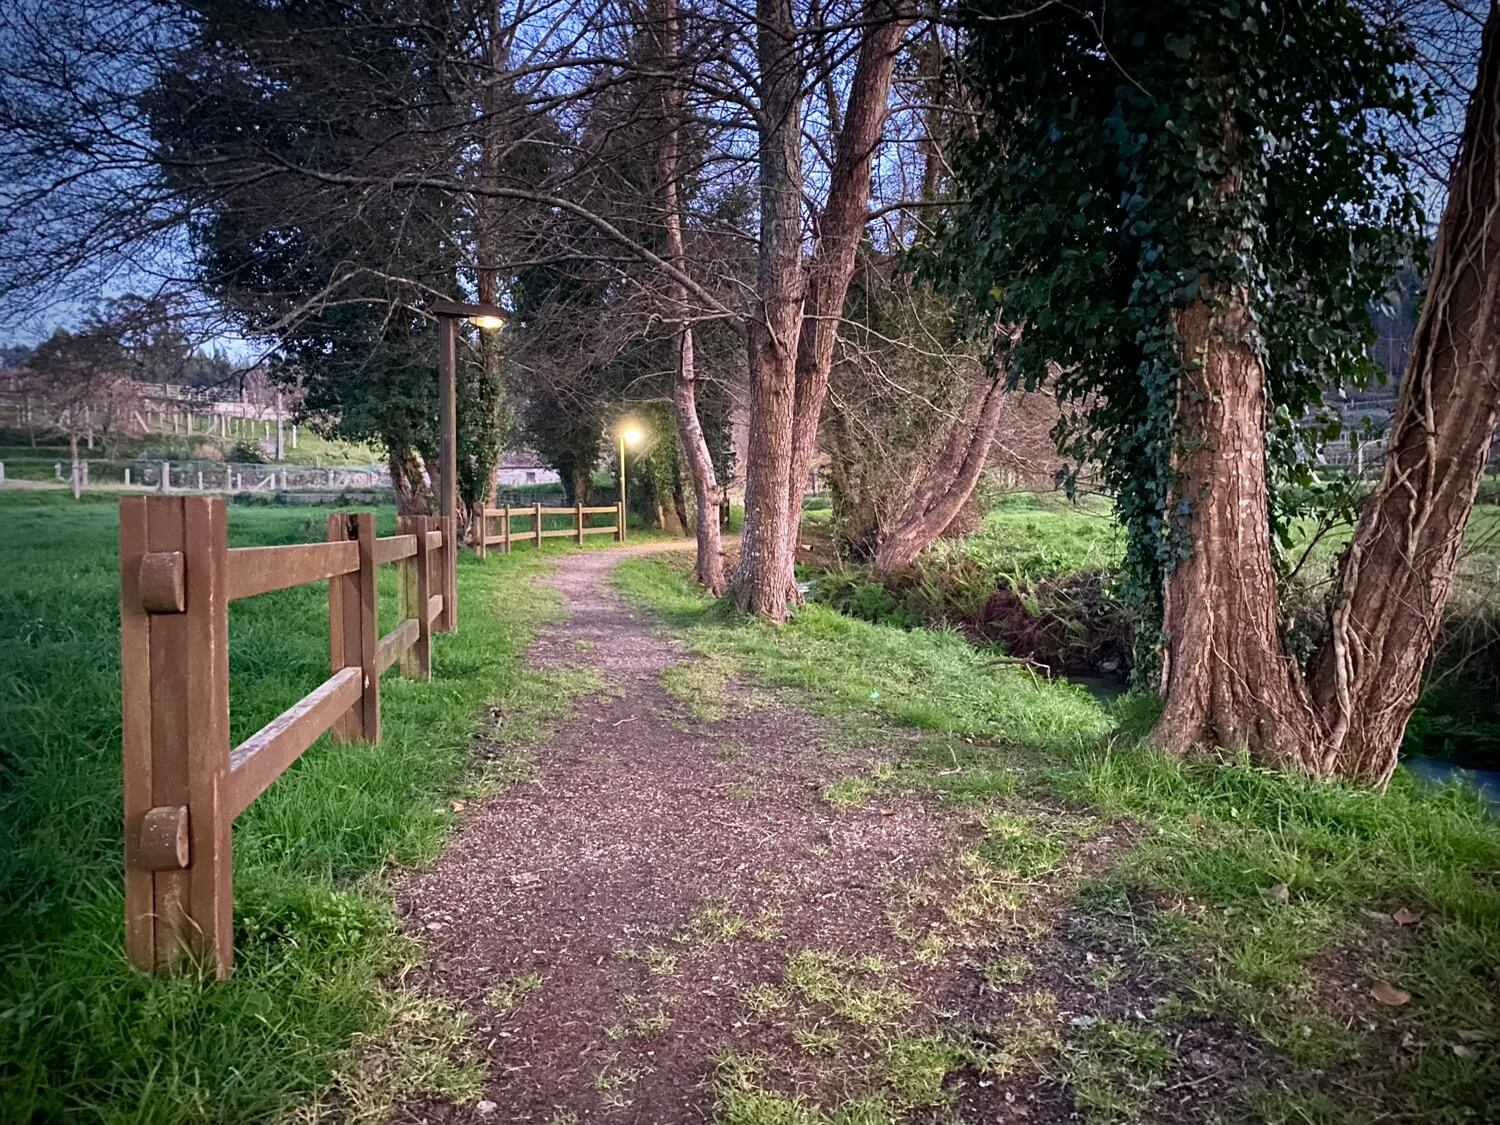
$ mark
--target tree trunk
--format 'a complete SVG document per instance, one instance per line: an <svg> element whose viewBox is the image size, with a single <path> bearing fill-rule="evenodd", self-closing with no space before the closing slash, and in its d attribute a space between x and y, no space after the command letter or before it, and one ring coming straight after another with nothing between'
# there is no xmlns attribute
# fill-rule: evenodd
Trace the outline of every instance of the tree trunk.
<svg viewBox="0 0 1500 1125"><path fill-rule="evenodd" d="M427 484L422 464L410 447L387 447L387 461L395 495L398 515L430 515L434 513L433 494Z"/></svg>
<svg viewBox="0 0 1500 1125"><path fill-rule="evenodd" d="M1311 665L1312 693L1328 717L1330 733L1318 771L1382 785L1389 779L1453 585L1459 554L1494 435L1500 400L1500 8L1492 4L1485 29L1478 77L1449 184L1449 198L1439 228L1427 290L1389 437L1382 477L1341 560L1328 641Z"/></svg>
<svg viewBox="0 0 1500 1125"><path fill-rule="evenodd" d="M817 242L809 265L806 299L797 352L793 452L788 495L790 550L795 551L803 496L816 448L820 419L828 391L840 321L867 217L872 159L889 112L890 83L897 52L909 22L893 0L872 0L866 17L876 22L866 31L858 57L838 138L826 203L817 227Z"/></svg>
<svg viewBox="0 0 1500 1125"><path fill-rule="evenodd" d="M1275 586L1270 554L1265 475L1265 373L1245 337L1250 327L1243 292L1211 293L1174 318L1189 364L1178 395L1179 479L1171 510L1184 500L1191 505L1192 553L1169 574L1165 590L1165 709L1153 738L1169 748L1246 747L1261 764L1384 786L1392 771L1453 582L1457 559L1500 410L1500 176L1500 10L1492 4L1485 28L1480 65L1435 250L1431 278L1392 426L1384 471L1340 564L1327 641L1311 661L1306 679L1285 651L1277 632Z"/></svg>
<svg viewBox="0 0 1500 1125"><path fill-rule="evenodd" d="M695 505L696 562L695 577L714 596L724 593L726 583L717 510L723 498L697 411L694 342L691 324L686 318L688 294L684 285L669 278L666 293L683 318L678 329L678 363L673 398L679 438L691 475ZM683 271L687 269L677 180L681 91L674 77L663 92L664 134L658 151L658 173L661 183L666 260ZM660 0L658 35L665 69L671 74L677 64L680 45L680 28L676 0Z"/></svg>
<svg viewBox="0 0 1500 1125"><path fill-rule="evenodd" d="M1214 292L1203 278L1205 295L1173 315L1184 359L1175 414L1174 483L1167 510L1189 513L1192 551L1167 574L1164 590L1163 712L1152 739L1178 752L1214 747L1249 748L1260 763L1305 771L1321 730L1294 662L1282 647L1277 618L1277 594L1270 539L1265 457L1265 371L1248 338L1251 326L1243 291Z"/></svg>
<svg viewBox="0 0 1500 1125"><path fill-rule="evenodd" d="M882 537L873 562L876 574L887 574L910 566L917 556L946 531L971 497L987 462L1005 406L1009 351L1018 338L1018 332L1003 328L997 330L990 380L973 388L953 423L942 451L926 472L896 524Z"/></svg>
<svg viewBox="0 0 1500 1125"><path fill-rule="evenodd" d="M757 0L757 50L762 86L759 153L760 229L757 287L761 310L749 326L747 345L750 394L750 410L745 520L735 594L742 609L777 622L786 618L792 581L792 539L797 524L788 505L794 445L793 426L797 340L802 305L801 212L802 190L800 109L802 74L796 60L795 30L789 0Z"/></svg>

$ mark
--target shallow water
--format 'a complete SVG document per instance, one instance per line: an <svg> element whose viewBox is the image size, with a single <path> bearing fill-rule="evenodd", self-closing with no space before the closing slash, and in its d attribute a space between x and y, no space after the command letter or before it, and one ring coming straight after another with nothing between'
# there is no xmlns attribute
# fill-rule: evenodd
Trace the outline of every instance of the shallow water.
<svg viewBox="0 0 1500 1125"><path fill-rule="evenodd" d="M1461 768L1446 760L1419 755L1414 755L1402 758L1402 764L1419 778L1438 784L1443 784L1453 780L1465 781L1476 789L1494 814L1500 815L1500 771Z"/></svg>

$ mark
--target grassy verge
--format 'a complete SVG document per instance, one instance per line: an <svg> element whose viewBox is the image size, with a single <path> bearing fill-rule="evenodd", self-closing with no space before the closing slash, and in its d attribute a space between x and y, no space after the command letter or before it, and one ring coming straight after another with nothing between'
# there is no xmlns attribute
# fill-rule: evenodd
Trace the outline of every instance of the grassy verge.
<svg viewBox="0 0 1500 1125"><path fill-rule="evenodd" d="M1069 910L1065 943L1089 951L1128 950L1124 975L1139 982L1136 998L1169 989L1176 1030L1223 1023L1264 1058L1236 1083L1224 1119L1351 1123L1390 1119L1455 1122L1484 1119L1500 1096L1500 825L1467 787L1430 788L1401 772L1387 794L1309 783L1237 763L1183 763L1140 746L1152 704L1129 696L1107 709L1068 684L1049 683L972 648L955 635L852 621L813 604L779 630L748 622L696 592L675 563L631 559L615 572L621 590L655 610L707 655L737 658L767 682L799 688L812 705L857 730L894 722L921 730L899 781L956 799L983 800L1017 789L1103 815L1135 843L1081 886ZM1206 1081L1155 1039L1158 1022L1101 994L1099 1011L1117 1022L1064 1030L1041 1069L1064 1087L1087 1120L1152 1120L1173 1085ZM1123 1050L1143 1034L1152 1036L1149 1081L1142 1077L1141 1050ZM1099 1095L1100 1090L1136 1089L1132 1098Z"/></svg>
<svg viewBox="0 0 1500 1125"><path fill-rule="evenodd" d="M384 987L414 955L396 926L383 869L433 858L456 814L454 798L503 781L513 762L476 768L470 742L489 705L504 715L501 740L525 739L588 682L523 669L520 656L538 626L556 611L556 595L535 583L551 551L465 560L460 566L461 630L436 639L432 683L383 680L384 741L378 746L333 747L323 739L238 820L234 833L237 972L227 984L152 980L125 966L121 943L117 532L114 504L22 494L0 498L6 580L0 603L0 716L0 897L6 903L0 933L0 1115L8 1120L229 1121L270 1119L317 1098L359 1118L411 1086L465 1094L476 1078L463 1053L461 1024L438 1007ZM326 677L326 600L321 583L235 604L231 611L232 738L243 738ZM229 524L233 546L322 539L326 512L231 509ZM387 622L394 613L394 573L382 575L381 603ZM392 529L393 515L380 513L383 533Z"/></svg>

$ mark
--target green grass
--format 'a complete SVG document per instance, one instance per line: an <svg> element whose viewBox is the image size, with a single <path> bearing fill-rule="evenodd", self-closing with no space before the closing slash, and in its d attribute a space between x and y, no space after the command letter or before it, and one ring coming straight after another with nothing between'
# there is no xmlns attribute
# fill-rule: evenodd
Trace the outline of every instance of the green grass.
<svg viewBox="0 0 1500 1125"><path fill-rule="evenodd" d="M1106 711L1081 688L1048 682L1031 671L971 646L955 633L905 631L852 619L817 604L804 607L789 624L778 628L739 618L698 595L677 568L646 558L623 561L614 571L616 584L627 594L658 609L670 621L684 628L702 652L748 657L765 682L801 689L814 703L828 710L865 712L933 732L1061 752L1093 745L1111 729Z"/></svg>
<svg viewBox="0 0 1500 1125"><path fill-rule="evenodd" d="M896 724L917 728L897 779L955 799L991 802L1016 789L1087 809L1135 844L1083 886L1073 907L1080 928L1130 952L1129 972L1173 980L1185 1011L1231 1021L1279 1062L1285 1076L1264 1087L1254 1074L1233 1109L1254 1119L1349 1123L1393 1117L1448 1122L1478 1119L1500 1099L1500 823L1463 784L1434 789L1401 770L1387 793L1315 783L1233 762L1182 762L1148 750L1138 741L1154 714L1152 701L1129 695L1107 708L1067 684L1045 682L975 650L953 635L843 619L822 605L807 606L779 629L745 620L726 603L706 600L671 561L629 560L615 571L619 587L675 625L700 652L736 656L753 678L798 689L813 706L866 736ZM1150 1100L1172 1062L1152 1029L1107 1023L1050 1047L1058 1078L1096 1119L1151 1119ZM1021 879L1046 880L1066 851L1063 843L1004 810L987 814L976 854L985 865ZM838 967L806 957L786 983L806 1000L838 997ZM1405 1005L1382 1005L1370 991L1384 981L1412 995ZM1013 979L1010 965L984 974L998 986Z"/></svg>
<svg viewBox="0 0 1500 1125"><path fill-rule="evenodd" d="M1059 495L1024 493L1005 496L986 514L977 532L962 539L938 543L937 552L956 553L979 562L988 573L1014 578L1021 575L1032 579L1095 569L1111 569L1121 564L1126 538L1107 501L1094 496L1073 504Z"/></svg>
<svg viewBox="0 0 1500 1125"><path fill-rule="evenodd" d="M0 754L0 892L6 905L0 937L0 1104L9 1120L150 1121L258 1120L276 1117L335 1085L341 1099L358 1105L392 1095L388 1073L377 1091L351 1044L369 1044L414 1082L471 1088L471 1066L458 1056L441 1075L442 1043L458 1050L452 1014L413 1006L382 983L413 957L415 948L397 931L383 868L430 861L455 818L450 799L504 779L476 774L468 753L470 738L491 702L507 716L506 733L522 739L587 683L577 677L546 677L523 668L519 657L538 625L555 611L556 596L532 581L548 567L545 555L521 554L460 563L461 631L435 638L433 682L409 684L392 672L382 681L384 742L338 748L321 739L235 825L236 973L228 983L153 979L130 970L122 956L117 535L114 503L34 494L0 496L6 582L0 608L0 728L6 732ZM326 597L320 584L234 604L230 614L233 739L242 739L327 676ZM233 546L322 539L327 513L233 508L228 522ZM385 574L380 591L387 627L394 613L394 574Z"/></svg>

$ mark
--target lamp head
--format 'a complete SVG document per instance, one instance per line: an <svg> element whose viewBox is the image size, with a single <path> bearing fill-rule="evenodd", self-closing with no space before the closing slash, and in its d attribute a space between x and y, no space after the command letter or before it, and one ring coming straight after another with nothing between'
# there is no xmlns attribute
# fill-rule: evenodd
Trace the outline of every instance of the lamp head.
<svg viewBox="0 0 1500 1125"><path fill-rule="evenodd" d="M487 314L482 314L467 317L469 323L486 332L498 332L506 325L506 319L500 316Z"/></svg>
<svg viewBox="0 0 1500 1125"><path fill-rule="evenodd" d="M640 444L644 436L640 428L636 425L632 423L626 425L621 432L622 441L629 446L636 446Z"/></svg>

